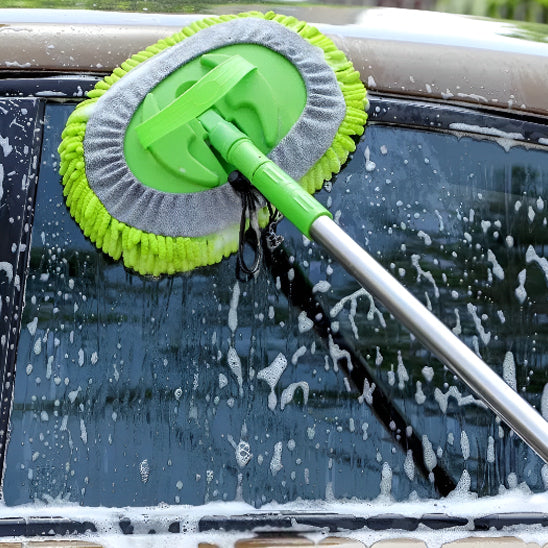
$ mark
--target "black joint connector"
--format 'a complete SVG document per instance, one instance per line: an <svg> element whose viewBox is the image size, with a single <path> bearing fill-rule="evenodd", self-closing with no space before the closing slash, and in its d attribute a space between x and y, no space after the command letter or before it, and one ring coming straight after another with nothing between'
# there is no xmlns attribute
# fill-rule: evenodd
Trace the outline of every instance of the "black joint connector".
<svg viewBox="0 0 548 548"><path fill-rule="evenodd" d="M247 192L252 188L250 181L239 171L235 170L230 173L227 179L230 184L238 193Z"/></svg>

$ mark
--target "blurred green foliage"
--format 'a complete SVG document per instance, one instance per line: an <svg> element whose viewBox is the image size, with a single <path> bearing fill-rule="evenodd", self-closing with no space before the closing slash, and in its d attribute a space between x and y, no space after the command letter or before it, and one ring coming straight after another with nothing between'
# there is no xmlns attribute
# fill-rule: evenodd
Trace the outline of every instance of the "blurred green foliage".
<svg viewBox="0 0 548 548"><path fill-rule="evenodd" d="M543 23L548 23L548 0L437 0L435 6L436 11L465 14L520 21Z"/></svg>
<svg viewBox="0 0 548 548"><path fill-rule="evenodd" d="M421 0L415 1L403 0L263 0L256 0L256 6L288 3L294 6L312 6L319 5L364 8L379 6L426 9L444 12L512 20L529 23L548 23L548 0ZM216 6L235 4L250 4L249 0L3 0L1 8L36 8L83 9L130 12L173 13L208 13ZM526 34L534 33L534 29L526 29ZM541 34L546 34L543 30Z"/></svg>
<svg viewBox="0 0 548 548"><path fill-rule="evenodd" d="M218 4L218 0L5 0L0 7L12 8L83 9L127 12L176 13L191 13L204 11L204 7L213 4Z"/></svg>

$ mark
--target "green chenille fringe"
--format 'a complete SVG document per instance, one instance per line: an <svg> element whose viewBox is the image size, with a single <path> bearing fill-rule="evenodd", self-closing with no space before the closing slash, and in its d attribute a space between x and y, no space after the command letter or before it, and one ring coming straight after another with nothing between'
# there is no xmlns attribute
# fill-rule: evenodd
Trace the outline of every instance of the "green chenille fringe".
<svg viewBox="0 0 548 548"><path fill-rule="evenodd" d="M311 43L324 51L325 59L335 73L346 102L346 115L330 148L299 182L310 194L316 191L339 170L355 147L353 136L362 134L367 117L365 110L366 93L359 74L341 51L336 48L333 42L313 27L294 18L272 13L248 12L237 15L213 16L193 23L170 37L163 39L134 55L100 82L88 94L88 99L78 105L71 115L64 130L59 151L61 159L60 172L63 177L64 193L70 212L85 234L97 247L116 260L122 259L126 267L145 275L173 274L216 263L236 251L238 247L239 227L235 226L206 236L194 237L169 237L145 232L120 222L111 216L89 186L86 175L83 144L89 109L117 81L134 68L147 59L208 27L240 17L262 18L275 21L294 31ZM262 226L267 221L263 217Z"/></svg>

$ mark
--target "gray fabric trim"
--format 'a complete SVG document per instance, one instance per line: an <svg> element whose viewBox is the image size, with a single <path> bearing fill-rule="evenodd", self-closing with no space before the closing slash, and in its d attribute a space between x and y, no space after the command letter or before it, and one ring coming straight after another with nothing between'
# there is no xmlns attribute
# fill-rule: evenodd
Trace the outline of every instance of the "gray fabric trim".
<svg viewBox="0 0 548 548"><path fill-rule="evenodd" d="M109 213L120 221L144 231L173 237L182 236L195 237L214 233L239 223L241 212L241 200L229 184L198 193L180 194L166 193L144 186L132 174L125 161L123 147L125 131L133 114L148 92L174 70L196 57L225 45L237 43L254 43L266 46L288 58L300 72L306 85L308 94L307 103L300 118L276 148L270 154L271 159L294 178L298 180L313 166L331 145L345 114L345 103L334 73L325 61L321 49L313 46L299 35L276 22L253 18L241 18L209 27L147 60L124 76L97 101L86 126L84 149L88 182Z"/></svg>

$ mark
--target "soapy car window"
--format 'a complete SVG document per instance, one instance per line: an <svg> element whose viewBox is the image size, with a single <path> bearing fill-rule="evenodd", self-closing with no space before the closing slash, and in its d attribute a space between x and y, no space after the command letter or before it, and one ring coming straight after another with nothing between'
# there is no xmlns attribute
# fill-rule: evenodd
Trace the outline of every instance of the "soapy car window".
<svg viewBox="0 0 548 548"><path fill-rule="evenodd" d="M18 329L24 302L24 283L30 239L30 232L35 193L42 132L43 105L40 101L30 98L0 99L0 300L0 470L4 469L5 450L9 433L9 421L13 392Z"/></svg>
<svg viewBox="0 0 548 548"><path fill-rule="evenodd" d="M201 504L216 500L243 500L253 505L307 499L435 497L451 488L491 495L522 483L535 492L544 490L547 470L539 459L335 263L283 221L278 230L286 240L275 256L267 259L258 277L247 284L235 280L235 258L188 274L156 279L134 275L96 250L72 220L63 201L56 150L71 105L49 105L43 150L23 321L19 344L11 440L4 483L4 498L9 505L40 501L71 501L86 505L141 506L164 503ZM371 124L349 164L318 196L331 209L337 221L539 410L548 414L546 260L548 157L545 152L432 132Z"/></svg>

